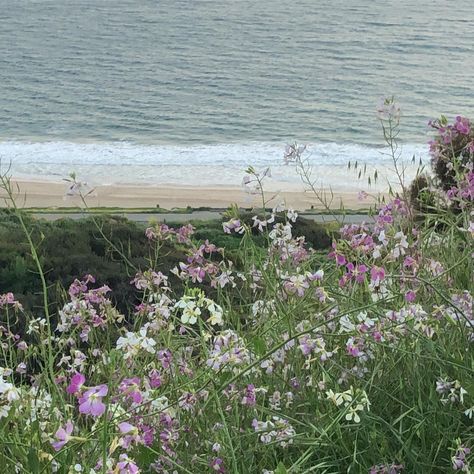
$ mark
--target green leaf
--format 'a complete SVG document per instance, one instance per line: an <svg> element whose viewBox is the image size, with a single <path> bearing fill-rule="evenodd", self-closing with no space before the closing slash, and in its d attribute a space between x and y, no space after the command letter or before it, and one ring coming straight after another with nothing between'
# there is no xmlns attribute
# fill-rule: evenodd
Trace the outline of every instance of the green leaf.
<svg viewBox="0 0 474 474"><path fill-rule="evenodd" d="M282 462L280 462L275 470L275 474L287 474L288 472L286 468Z"/></svg>
<svg viewBox="0 0 474 474"><path fill-rule="evenodd" d="M254 352L258 355L263 355L267 352L267 348L264 339L259 337L254 337L253 342Z"/></svg>
<svg viewBox="0 0 474 474"><path fill-rule="evenodd" d="M29 472L34 473L39 473L40 471L40 463L37 452L34 448L30 448L29 452L28 453L28 460Z"/></svg>

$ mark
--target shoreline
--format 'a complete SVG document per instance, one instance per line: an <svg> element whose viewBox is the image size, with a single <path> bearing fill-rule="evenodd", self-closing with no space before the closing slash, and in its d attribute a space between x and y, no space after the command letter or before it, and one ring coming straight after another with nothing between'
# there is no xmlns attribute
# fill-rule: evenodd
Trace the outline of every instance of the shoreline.
<svg viewBox="0 0 474 474"><path fill-rule="evenodd" d="M86 199L87 207L136 208L162 208L167 209L191 207L196 208L202 207L225 208L234 203L241 207L261 206L261 196L249 195L239 186L146 185L97 185ZM66 196L68 183L59 181L47 180L29 180L11 178L16 202L19 208L48 208L83 207L80 196ZM284 200L287 206L299 211L312 209L317 210L324 209L313 193L292 190L279 192L275 198L268 203L267 207L275 206ZM375 203L374 197L369 197L363 201L359 201L357 192L334 191L331 205L331 209L339 209L342 203L345 208L352 209L359 209L366 208ZM1 207L5 207L5 191L0 189ZM270 190L266 193L267 199L271 198L275 193Z"/></svg>

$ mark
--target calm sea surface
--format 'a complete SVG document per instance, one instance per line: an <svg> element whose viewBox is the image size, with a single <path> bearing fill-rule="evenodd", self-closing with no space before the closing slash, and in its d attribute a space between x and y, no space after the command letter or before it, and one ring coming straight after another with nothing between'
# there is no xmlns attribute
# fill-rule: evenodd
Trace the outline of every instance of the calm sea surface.
<svg viewBox="0 0 474 474"><path fill-rule="evenodd" d="M14 174L27 176L60 177L75 169L100 182L233 183L246 164L274 165L282 180L292 174L279 168L284 144L295 140L310 144L312 163L337 186L346 161L355 160L385 167L387 158L380 154L381 135L374 111L380 96L395 95L403 108L402 137L406 144L404 154L426 156L427 120L442 113L474 115L474 0L259 0L0 0L0 159L12 162Z"/></svg>

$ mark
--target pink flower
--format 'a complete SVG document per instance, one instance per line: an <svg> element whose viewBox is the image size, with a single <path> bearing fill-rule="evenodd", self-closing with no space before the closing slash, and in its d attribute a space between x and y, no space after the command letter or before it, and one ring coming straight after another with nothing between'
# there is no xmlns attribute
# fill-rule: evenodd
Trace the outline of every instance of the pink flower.
<svg viewBox="0 0 474 474"><path fill-rule="evenodd" d="M135 378L124 379L121 383L119 387L120 392L127 396L127 398L130 398L133 402L138 404L142 402L143 398L139 387L140 383L140 379L137 377L133 377Z"/></svg>
<svg viewBox="0 0 474 474"><path fill-rule="evenodd" d="M336 242L333 242L332 246L333 250L333 251L328 254L329 258L334 258L338 266L342 266L346 263L346 259L343 254L338 252Z"/></svg>
<svg viewBox="0 0 474 474"><path fill-rule="evenodd" d="M62 427L57 430L55 434L55 438L56 437L58 441L54 442L51 443L53 448L57 451L58 451L70 440L73 429L73 425L71 421L67 421L67 422L64 428Z"/></svg>
<svg viewBox="0 0 474 474"><path fill-rule="evenodd" d="M365 274L368 270L368 268L363 264L354 266L354 264L350 263L349 262L346 266L350 278L355 278L356 282L359 283L363 283L365 280Z"/></svg>
<svg viewBox="0 0 474 474"><path fill-rule="evenodd" d="M80 392L82 387L86 380L85 376L79 373L76 373L71 379L71 381L69 385L66 390L68 394L76 394Z"/></svg>
<svg viewBox="0 0 474 474"><path fill-rule="evenodd" d="M129 458L126 454L121 454L119 458L119 462L117 464L117 468L119 469L119 473L122 474L137 474L139 473L139 469L138 467L133 460Z"/></svg>
<svg viewBox="0 0 474 474"><path fill-rule="evenodd" d="M107 395L108 391L107 385L98 385L100 386L93 387L86 391L83 396L79 398L79 409L80 413L85 414L89 414L96 417L101 416L105 411L105 405L102 401L102 398Z"/></svg>
<svg viewBox="0 0 474 474"><path fill-rule="evenodd" d="M138 428L134 426L127 422L122 422L117 425L122 435L123 435L120 440L119 443L123 448L128 449L133 443L137 444L143 441L141 437L139 436L139 432Z"/></svg>
<svg viewBox="0 0 474 474"><path fill-rule="evenodd" d="M458 116L457 115L456 120L456 121L454 125L455 128L460 134L465 135L469 135L470 131L470 123L468 119L464 117Z"/></svg>
<svg viewBox="0 0 474 474"><path fill-rule="evenodd" d="M410 290L405 293L405 299L406 301L411 303L415 301L416 297L416 293L412 290Z"/></svg>
<svg viewBox="0 0 474 474"><path fill-rule="evenodd" d="M118 424L118 427L121 433L124 434L128 434L136 432L137 430L134 426L127 422L122 422Z"/></svg>
<svg viewBox="0 0 474 474"><path fill-rule="evenodd" d="M403 266L407 268L413 267L416 263L416 261L413 257L409 256L406 256L403 263Z"/></svg>
<svg viewBox="0 0 474 474"><path fill-rule="evenodd" d="M376 284L380 284L380 282L384 280L385 276L385 272L384 268L376 266L373 266L371 270L371 281Z"/></svg>

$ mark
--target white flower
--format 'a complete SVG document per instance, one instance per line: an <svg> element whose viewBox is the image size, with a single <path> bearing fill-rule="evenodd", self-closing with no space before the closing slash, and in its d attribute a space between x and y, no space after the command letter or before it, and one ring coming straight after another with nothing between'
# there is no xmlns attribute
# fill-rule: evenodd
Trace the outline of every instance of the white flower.
<svg viewBox="0 0 474 474"><path fill-rule="evenodd" d="M82 197L90 196L95 190L87 182L81 181L76 181L74 177L68 186L65 192L63 199L65 200L68 198L77 196Z"/></svg>
<svg viewBox="0 0 474 474"><path fill-rule="evenodd" d="M400 231L395 234L394 238L400 241L395 244L394 250L393 248L392 253L392 257L397 258L403 255L405 255L405 249L407 249L409 245L407 241L407 239L404 233Z"/></svg>
<svg viewBox="0 0 474 474"><path fill-rule="evenodd" d="M464 411L464 414L470 419L472 419L474 415L474 406L471 407Z"/></svg>
<svg viewBox="0 0 474 474"><path fill-rule="evenodd" d="M149 353L154 354L155 350L156 341L154 339L147 337L147 332L149 325L148 323L142 327L138 333L127 332L125 337L120 337L117 341L116 345L117 349L121 349L125 352L124 356L125 360L137 355L141 349L142 349Z"/></svg>
<svg viewBox="0 0 474 474"><path fill-rule="evenodd" d="M1 397L5 399L10 403L19 400L20 396L18 390L12 383L7 382L2 378L0 378L0 393Z"/></svg>
<svg viewBox="0 0 474 474"><path fill-rule="evenodd" d="M289 209L287 213L287 217L292 223L296 222L298 215L299 214L295 211L291 209Z"/></svg>
<svg viewBox="0 0 474 474"><path fill-rule="evenodd" d="M339 319L340 329L343 332L351 332L355 330L355 326L347 315L344 316Z"/></svg>
<svg viewBox="0 0 474 474"><path fill-rule="evenodd" d="M474 223L472 220L469 224L469 228L468 226L467 231L472 235L470 236L474 238Z"/></svg>
<svg viewBox="0 0 474 474"><path fill-rule="evenodd" d="M222 325L223 323L223 312L222 308L218 305L211 301L211 302L208 307L209 313L210 313L210 317L208 318L208 322L212 325Z"/></svg>
<svg viewBox="0 0 474 474"><path fill-rule="evenodd" d="M176 303L175 308L179 308L183 310L182 314L180 319L183 324L194 324L197 322L197 318L201 315L201 311L194 300L189 300L185 297Z"/></svg>
<svg viewBox="0 0 474 474"><path fill-rule="evenodd" d="M348 412L345 417L346 420L349 421L353 420L356 424L360 422L360 417L357 412L363 410L363 405L359 404L354 407L350 407Z"/></svg>

